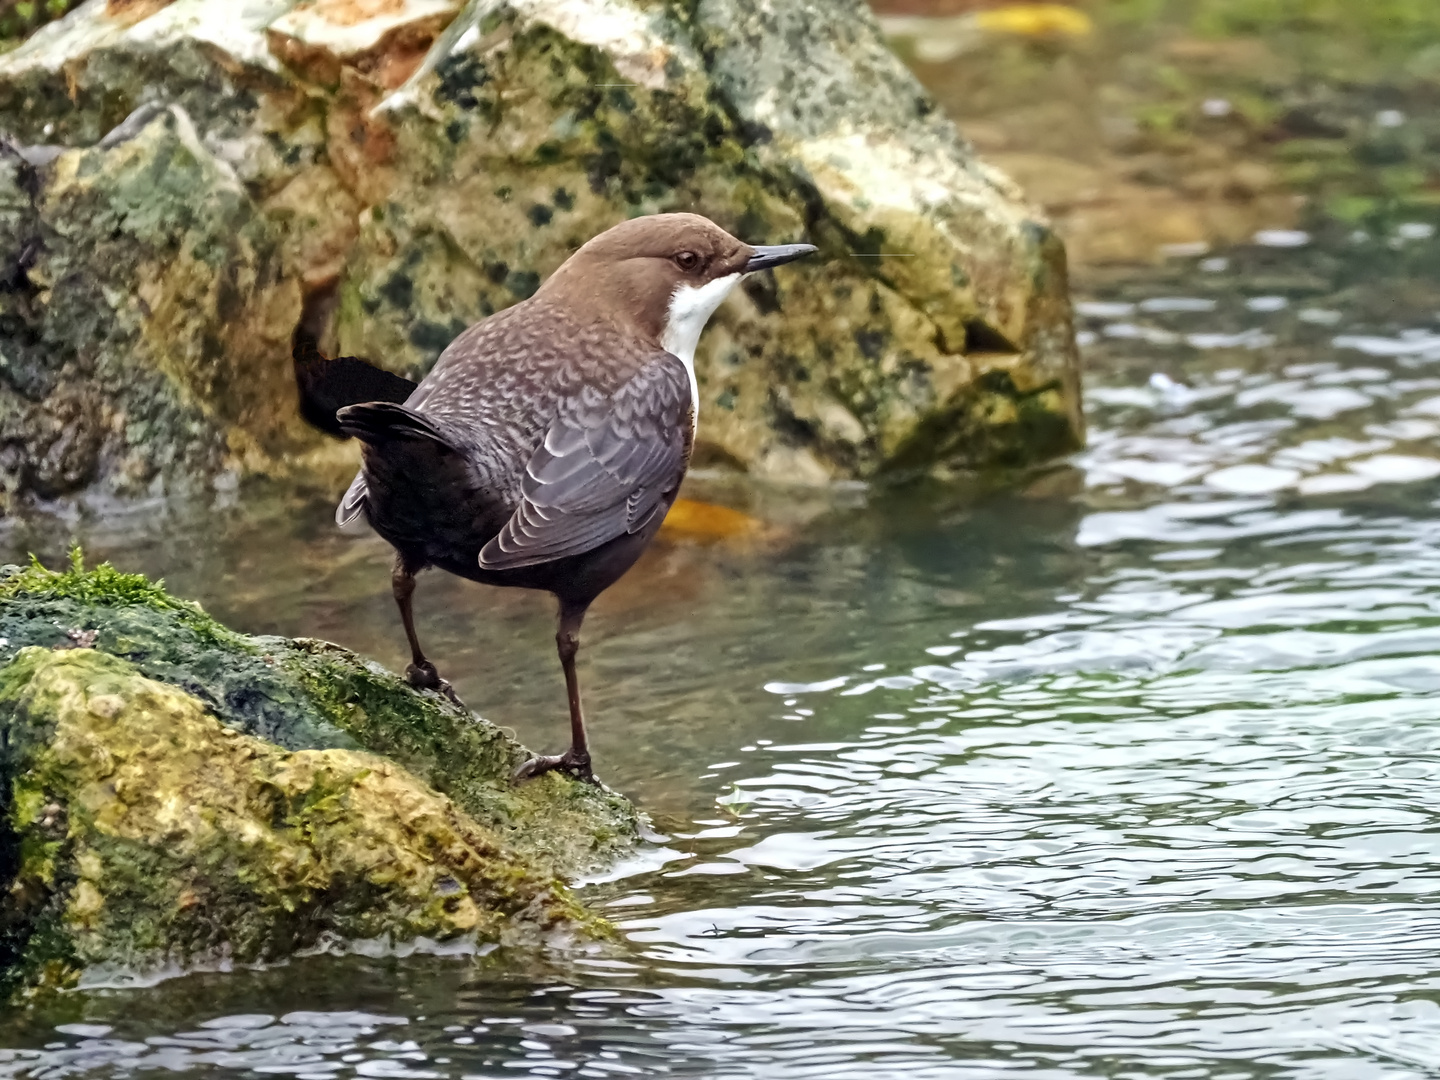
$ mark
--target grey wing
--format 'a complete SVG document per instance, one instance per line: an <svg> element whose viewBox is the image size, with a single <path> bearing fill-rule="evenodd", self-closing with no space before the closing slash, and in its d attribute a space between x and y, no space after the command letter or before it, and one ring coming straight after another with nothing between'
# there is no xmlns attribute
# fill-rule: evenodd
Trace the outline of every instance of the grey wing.
<svg viewBox="0 0 1440 1080"><path fill-rule="evenodd" d="M365 476L363 471L357 474L337 507L335 518L337 526L346 531L358 531L357 527L361 522L368 490Z"/></svg>
<svg viewBox="0 0 1440 1080"><path fill-rule="evenodd" d="M664 506L665 497L674 491L684 473L691 441L693 413L689 376L681 361L669 353L660 353L611 396L581 393L562 410L528 463L522 482L522 501L502 529L480 552L479 565L486 569L514 569L581 554L622 535L641 531Z"/></svg>

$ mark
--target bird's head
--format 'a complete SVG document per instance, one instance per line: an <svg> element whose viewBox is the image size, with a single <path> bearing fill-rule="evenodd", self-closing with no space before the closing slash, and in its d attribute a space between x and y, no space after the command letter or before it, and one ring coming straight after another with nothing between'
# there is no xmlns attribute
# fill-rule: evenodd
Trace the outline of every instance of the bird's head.
<svg viewBox="0 0 1440 1080"><path fill-rule="evenodd" d="M786 263L817 250L810 244L754 246L742 242L704 217L685 212L638 217L621 223L588 241L548 280L540 292L548 298L629 323L637 331L651 337L687 363L691 363L701 331L718 306L745 275Z"/></svg>

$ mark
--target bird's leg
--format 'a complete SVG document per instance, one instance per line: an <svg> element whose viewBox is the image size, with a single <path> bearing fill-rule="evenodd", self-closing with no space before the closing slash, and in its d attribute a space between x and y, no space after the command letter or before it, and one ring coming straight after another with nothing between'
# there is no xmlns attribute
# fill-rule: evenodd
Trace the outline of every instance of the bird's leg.
<svg viewBox="0 0 1440 1080"><path fill-rule="evenodd" d="M437 690L459 707L466 708L448 682L440 677L434 666L423 654L415 627L412 606L412 599L415 588L415 573L403 557L397 557L392 574L392 589L412 653L412 663L406 667L405 676L410 685L417 688Z"/></svg>
<svg viewBox="0 0 1440 1080"><path fill-rule="evenodd" d="M562 758L568 770L581 779L593 781L576 664L579 645L579 634L585 613L585 608L568 612L562 607L557 629L557 648L566 682L572 741L571 748Z"/></svg>
<svg viewBox="0 0 1440 1080"><path fill-rule="evenodd" d="M591 783L597 783L592 771L576 667L576 657L579 647L579 633L588 605L573 607L562 603L558 620L556 640L558 652L566 682L570 716L572 745L563 755L539 756L524 763L515 771L514 780L526 780L553 770L563 771L574 778Z"/></svg>

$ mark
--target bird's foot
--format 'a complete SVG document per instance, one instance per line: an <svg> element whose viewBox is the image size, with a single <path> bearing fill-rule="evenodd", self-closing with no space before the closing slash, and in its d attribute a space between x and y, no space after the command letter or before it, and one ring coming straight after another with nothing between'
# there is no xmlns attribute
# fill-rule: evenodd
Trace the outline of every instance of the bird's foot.
<svg viewBox="0 0 1440 1080"><path fill-rule="evenodd" d="M406 667L405 676L408 683L414 688L435 690L461 709L468 709L458 696L449 682L440 677L433 664L427 661L422 664L412 663Z"/></svg>
<svg viewBox="0 0 1440 1080"><path fill-rule="evenodd" d="M589 752L578 753L572 748L561 755L538 756L527 761L517 768L512 775L512 781L520 782L534 778L551 771L560 771L576 780L599 785L592 771Z"/></svg>

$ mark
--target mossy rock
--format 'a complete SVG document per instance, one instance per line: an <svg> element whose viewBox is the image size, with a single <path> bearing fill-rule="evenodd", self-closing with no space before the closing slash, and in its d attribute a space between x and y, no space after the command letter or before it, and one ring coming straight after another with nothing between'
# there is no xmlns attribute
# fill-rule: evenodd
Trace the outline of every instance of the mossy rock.
<svg viewBox="0 0 1440 1080"><path fill-rule="evenodd" d="M862 0L782 4L746 0L399 0L393 4L177 1L124 16L104 5L84 5L0 58L0 126L35 153L59 155L8 194L0 158L0 242L39 213L41 242L20 272L12 321L0 302L0 351L22 355L28 382L0 367L0 452L18 456L12 499L66 495L93 485L126 494L198 487L230 474L340 475L343 452L297 432L285 345L306 293L339 281L340 305L325 345L418 377L466 325L529 296L582 242L626 217L662 211L698 211L750 242L814 241L821 256L748 281L718 312L696 356L701 415L695 459L789 482L817 483L939 468L1025 465L1071 450L1083 439L1078 366L1063 246L1011 181L978 159L894 55ZM92 207L125 204L141 179L155 184L116 238ZM165 108L147 127L130 110ZM153 258L155 248L213 257Z"/></svg>
<svg viewBox="0 0 1440 1080"><path fill-rule="evenodd" d="M550 931L591 937L605 928L569 897L561 879L606 864L636 841L639 819L620 795L553 775L516 787L508 776L528 752L490 724L333 644L236 634L144 578L103 566L86 572L77 561L66 573L9 566L0 571L0 890L0 999L31 987L73 985L86 971L176 969L214 963L267 961L336 942L378 939L470 946L537 938Z"/></svg>

